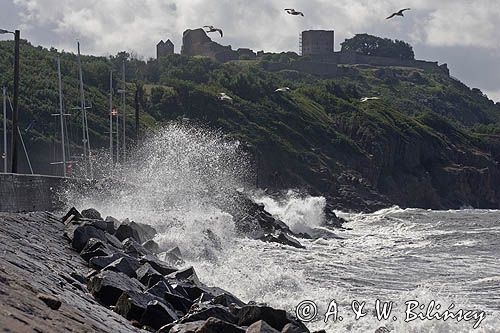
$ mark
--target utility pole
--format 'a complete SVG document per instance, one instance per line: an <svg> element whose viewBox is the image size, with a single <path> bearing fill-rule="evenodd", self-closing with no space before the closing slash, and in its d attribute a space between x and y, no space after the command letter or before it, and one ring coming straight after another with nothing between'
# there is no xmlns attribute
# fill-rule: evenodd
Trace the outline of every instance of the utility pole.
<svg viewBox="0 0 500 333"><path fill-rule="evenodd" d="M110 70L110 81L109 106L109 139L110 159L112 165L113 163L113 112L113 72L114 71Z"/></svg>
<svg viewBox="0 0 500 333"><path fill-rule="evenodd" d="M64 119L63 104L62 89L62 85L61 68L60 59L58 56L57 60L58 68L58 75L59 97L59 113L60 117L61 135L62 160L63 166L63 176L67 178L67 171L66 169L67 167L65 147L65 142Z"/></svg>
<svg viewBox="0 0 500 333"><path fill-rule="evenodd" d="M3 151L4 169L4 173L7 173L8 171L7 141L7 118L6 97L6 88L4 85L2 90L3 92L3 138L4 144Z"/></svg>
<svg viewBox="0 0 500 333"><path fill-rule="evenodd" d="M12 122L12 131L11 144L12 142L11 157L12 161L11 166L12 173L18 173L18 165L17 142L17 135L16 130L18 126L18 109L20 72L19 68L20 46L20 31L16 29L14 33L15 37L15 43L14 66L14 90Z"/></svg>

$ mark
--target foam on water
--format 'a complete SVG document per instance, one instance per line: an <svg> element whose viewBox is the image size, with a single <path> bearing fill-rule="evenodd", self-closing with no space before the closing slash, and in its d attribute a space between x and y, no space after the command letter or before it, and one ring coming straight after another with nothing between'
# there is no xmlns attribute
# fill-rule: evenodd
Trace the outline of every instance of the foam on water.
<svg viewBox="0 0 500 333"><path fill-rule="evenodd" d="M203 282L226 289L246 301L264 302L293 312L300 300L313 300L317 302L320 314L325 312L330 301L336 299L344 319L341 323L323 322L321 317L309 324L311 329L325 329L329 332L372 332L383 325L396 332L500 332L500 288L498 281L500 274L500 212L484 210L437 211L393 207L370 214L335 213L348 221L346 226L353 229L337 232L343 239L300 240L307 249L299 249L237 237L228 207L238 207L233 194L236 188L250 189L251 175L250 163L240 149L238 142L224 140L224 135L179 124L171 124L147 140L127 165L105 166L105 157L100 159L98 173L114 179L111 185L104 185L101 191L83 192L76 187L65 193L68 203L81 208L94 207L104 214L154 225L160 233L156 239L164 249L179 245L188 265L194 266ZM325 199L290 191L279 197L270 197L261 193L254 195L257 201L264 204L267 210L284 221L296 232L305 232L321 228ZM457 308L484 310L488 315L479 328L473 331L471 322L441 321L425 321L403 322L404 302L414 298L425 304L433 300L445 307L454 302ZM366 301L371 308L376 299L395 302L397 321L378 322L371 314L357 321L353 319L350 305L352 300Z"/></svg>

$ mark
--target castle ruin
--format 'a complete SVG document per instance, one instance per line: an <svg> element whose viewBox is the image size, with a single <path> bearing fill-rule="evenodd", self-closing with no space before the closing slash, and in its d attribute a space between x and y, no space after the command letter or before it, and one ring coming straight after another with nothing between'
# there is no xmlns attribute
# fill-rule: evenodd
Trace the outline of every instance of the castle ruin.
<svg viewBox="0 0 500 333"><path fill-rule="evenodd" d="M173 42L169 39L165 42L162 40L158 43L156 47L157 55L157 59L170 55L174 54L174 46Z"/></svg>

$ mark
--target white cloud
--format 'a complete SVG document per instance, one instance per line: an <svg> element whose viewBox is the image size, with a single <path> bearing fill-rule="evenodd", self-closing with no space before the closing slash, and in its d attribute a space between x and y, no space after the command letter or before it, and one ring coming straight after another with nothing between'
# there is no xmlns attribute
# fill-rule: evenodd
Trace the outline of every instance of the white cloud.
<svg viewBox="0 0 500 333"><path fill-rule="evenodd" d="M414 45L417 54L424 53L428 60L447 62L459 72L462 67L469 68L466 72L472 84L491 91L500 85L500 77L493 78L478 65L476 70L470 67L474 62L481 63L486 57L477 55L479 50L491 52L487 62L500 68L500 40L497 35L500 31L500 6L497 0L405 0L404 4L399 0L229 0L0 0L8 2L8 11L15 4L18 12L11 15L19 18L23 36L34 43L72 51L76 50L76 39L81 41L83 53L107 55L126 50L147 57L154 56L156 43L161 39L172 39L178 53L181 47L182 31L210 24L221 27L225 31L224 39L212 35L217 42L235 47L249 47L255 50L278 51L298 51L299 32L309 29L335 29L336 49L343 40L357 33L366 33L408 41ZM404 18L384 19L391 13L403 7L410 7ZM306 17L296 17L285 14L283 8L293 7L304 12ZM454 62L452 57L442 49L449 48L468 55Z"/></svg>

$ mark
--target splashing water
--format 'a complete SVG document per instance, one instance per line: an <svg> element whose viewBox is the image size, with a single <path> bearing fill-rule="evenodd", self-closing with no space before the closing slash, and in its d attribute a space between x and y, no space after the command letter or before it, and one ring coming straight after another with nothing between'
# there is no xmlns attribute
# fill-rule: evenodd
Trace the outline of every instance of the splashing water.
<svg viewBox="0 0 500 333"><path fill-rule="evenodd" d="M313 228L321 226L324 222L325 219L324 210L326 203L326 199L323 197L316 197L305 195L301 195L297 190L290 190L284 195L277 198L264 195L256 195L254 199L257 203L264 204L266 210L273 215L285 222L293 232L300 233L305 233L310 232Z"/></svg>
<svg viewBox="0 0 500 333"><path fill-rule="evenodd" d="M99 173L114 180L103 185L101 190L83 191L75 187L65 193L67 202L81 208L94 207L103 213L120 218L129 218L155 226L160 233L156 239L164 249L179 245L188 265L193 265L204 283L224 288L246 301L254 300L294 312L296 304L305 299L317 301L321 315L333 298L337 301L344 316L343 322L323 322L321 317L309 324L310 329L325 329L329 332L374 332L378 327L385 326L393 332L499 332L500 318L499 262L500 258L500 212L473 210L439 212L395 207L368 214L335 213L349 222L345 225L353 229L341 232L342 239L301 240L307 249L300 249L236 237L232 218L227 207L238 207L233 191L238 188L250 189L252 175L249 160L241 151L238 143L225 140L222 134L176 124L171 124L145 141L128 164L114 167L103 165L106 157L99 159ZM324 198L306 196L290 191L281 198L272 198L257 193L254 198L297 232L317 229L323 221ZM478 329L472 330L472 322L440 321L417 321L405 324L402 303L414 298L425 304L434 299L445 307L454 302L457 308L485 310L487 317ZM371 314L359 320L354 319L349 309L351 300L366 301L372 307L376 298L395 302L397 309L394 313L399 319L379 322Z"/></svg>
<svg viewBox="0 0 500 333"><path fill-rule="evenodd" d="M126 164L111 166L109 157L104 154L96 154L94 164L95 172L108 181L102 183L100 187L89 190L76 186L71 187L64 193L65 201L72 205L77 202L78 208L94 207L104 214L122 219L126 218L155 226L161 234L157 240L163 248L178 246L183 250L185 256L213 257L213 251L234 239L234 225L230 215L223 212L228 207L239 205L233 192L239 188L248 188L252 175L251 165L248 156L243 152L239 142L226 140L222 133L193 127L186 124L171 123L145 140L142 145L133 152Z"/></svg>

